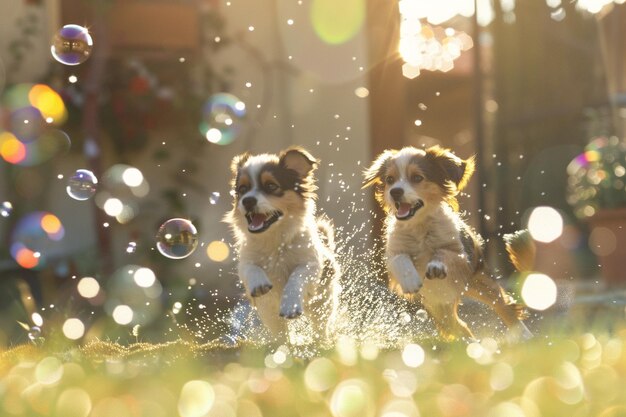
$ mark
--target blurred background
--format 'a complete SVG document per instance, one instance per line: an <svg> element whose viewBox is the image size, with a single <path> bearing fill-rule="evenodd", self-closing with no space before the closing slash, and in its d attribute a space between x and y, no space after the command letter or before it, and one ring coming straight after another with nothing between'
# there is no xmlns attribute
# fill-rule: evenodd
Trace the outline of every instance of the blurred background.
<svg viewBox="0 0 626 417"><path fill-rule="evenodd" d="M504 253L503 235L528 227L537 250L535 270L534 292L549 298L536 309L568 310L576 299L583 303L606 302L606 293L623 301L626 211L624 130L626 126L626 7L623 0L445 0L46 0L4 0L0 10L0 347L35 339L49 331L45 323L62 323L65 338L109 337L135 340L140 329L146 337L164 339L180 336L181 328L194 336L209 339L230 326L223 313L241 304L231 234L221 219L231 206L229 162L240 152L276 152L289 145L303 145L321 160L318 174L320 210L333 219L340 238L367 260L378 242L382 216L369 191L360 190L361 172L382 149L441 144L463 158L477 154L478 170L460 201L469 221L485 237L490 267L505 278L514 273Z"/></svg>

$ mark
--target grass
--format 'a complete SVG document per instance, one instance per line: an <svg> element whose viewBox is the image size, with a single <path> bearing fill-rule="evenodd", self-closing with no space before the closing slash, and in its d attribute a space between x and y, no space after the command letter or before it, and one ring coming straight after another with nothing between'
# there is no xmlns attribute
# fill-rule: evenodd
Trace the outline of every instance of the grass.
<svg viewBox="0 0 626 417"><path fill-rule="evenodd" d="M358 345L349 339L340 340L336 348L310 359L297 359L285 345L274 349L246 345L234 347L215 343L203 344L181 341L160 344L138 343L126 346L98 340L55 353L45 346L22 345L3 352L0 357L0 415L5 416L121 417L140 416L160 417L245 416L423 417L451 416L513 417L591 416L606 417L626 416L626 327L618 330L541 336L523 344L501 345L490 337L469 345L462 343L447 344L433 340L415 342L399 349L382 350L370 345Z"/></svg>

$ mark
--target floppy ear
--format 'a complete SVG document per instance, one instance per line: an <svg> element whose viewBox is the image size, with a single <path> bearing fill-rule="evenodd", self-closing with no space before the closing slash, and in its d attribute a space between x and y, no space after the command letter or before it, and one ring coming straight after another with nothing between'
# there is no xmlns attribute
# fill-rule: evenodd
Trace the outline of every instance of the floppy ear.
<svg viewBox="0 0 626 417"><path fill-rule="evenodd" d="M230 167L232 175L231 188L235 188L237 184L239 171L242 166L243 166L250 156L251 155L247 152L236 156L232 159Z"/></svg>
<svg viewBox="0 0 626 417"><path fill-rule="evenodd" d="M382 184L382 178L386 165L390 158L394 155L396 151L390 150L386 150L378 156L373 162L372 165L363 172L364 179L362 185L362 189L375 185Z"/></svg>
<svg viewBox="0 0 626 417"><path fill-rule="evenodd" d="M474 156L464 160L455 155L449 150L436 145L427 149L426 152L426 158L440 167L445 179L446 180L454 184L455 190L451 190L457 192L462 190L466 186L474 171L475 167L475 160Z"/></svg>
<svg viewBox="0 0 626 417"><path fill-rule="evenodd" d="M296 172L300 178L306 178L312 173L317 166L318 162L308 151L300 147L290 147L283 151L279 156L279 162L280 166L290 169Z"/></svg>

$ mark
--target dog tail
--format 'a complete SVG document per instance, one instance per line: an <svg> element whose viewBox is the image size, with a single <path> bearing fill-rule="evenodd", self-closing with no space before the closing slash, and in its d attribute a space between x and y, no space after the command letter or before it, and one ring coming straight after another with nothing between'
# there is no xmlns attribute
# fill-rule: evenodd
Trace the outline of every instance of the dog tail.
<svg viewBox="0 0 626 417"><path fill-rule="evenodd" d="M527 230L521 230L514 233L504 235L504 242L511 261L515 267L519 272L532 271L534 267L536 254L536 247L534 241Z"/></svg>
<svg viewBox="0 0 626 417"><path fill-rule="evenodd" d="M334 232L333 222L325 215L322 215L317 218L317 225L319 233L323 243L326 248L334 254L336 247Z"/></svg>

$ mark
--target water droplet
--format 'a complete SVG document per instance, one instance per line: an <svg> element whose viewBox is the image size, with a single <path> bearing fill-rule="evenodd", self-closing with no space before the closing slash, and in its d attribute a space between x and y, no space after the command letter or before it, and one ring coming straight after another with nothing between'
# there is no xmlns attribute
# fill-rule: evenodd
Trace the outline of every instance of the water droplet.
<svg viewBox="0 0 626 417"><path fill-rule="evenodd" d="M41 336L41 328L37 326L32 326L34 327L31 327L28 333L28 336L31 341L37 341Z"/></svg>
<svg viewBox="0 0 626 417"><path fill-rule="evenodd" d="M426 310L422 309L421 309L416 312L416 316L419 321L423 323L424 322L428 319L428 314Z"/></svg>
<svg viewBox="0 0 626 417"><path fill-rule="evenodd" d="M180 218L174 218L167 221L161 225L156 236L157 242L157 248L163 256L173 259L181 259L190 255L196 248L198 244L198 235L195 226L188 220Z"/></svg>

